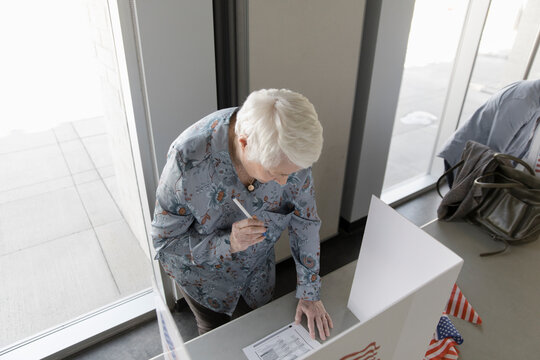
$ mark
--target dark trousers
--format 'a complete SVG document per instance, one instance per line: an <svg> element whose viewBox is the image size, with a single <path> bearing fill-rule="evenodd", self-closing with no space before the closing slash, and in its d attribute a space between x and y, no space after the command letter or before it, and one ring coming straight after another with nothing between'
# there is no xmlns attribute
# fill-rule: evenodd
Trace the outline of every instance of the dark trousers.
<svg viewBox="0 0 540 360"><path fill-rule="evenodd" d="M196 319L199 335L201 335L218 327L230 321L247 313L252 310L241 296L235 310L232 316L225 314L213 311L201 305L184 292L179 286L180 290Z"/></svg>

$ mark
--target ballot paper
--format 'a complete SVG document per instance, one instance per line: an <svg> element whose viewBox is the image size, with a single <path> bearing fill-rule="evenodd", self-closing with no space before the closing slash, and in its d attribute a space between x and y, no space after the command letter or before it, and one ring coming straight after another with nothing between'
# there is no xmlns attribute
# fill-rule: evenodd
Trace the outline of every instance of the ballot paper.
<svg viewBox="0 0 540 360"><path fill-rule="evenodd" d="M242 349L249 360L291 360L296 359L313 350L321 347L321 344L315 340L313 340L303 326L291 323L267 336L259 341Z"/></svg>

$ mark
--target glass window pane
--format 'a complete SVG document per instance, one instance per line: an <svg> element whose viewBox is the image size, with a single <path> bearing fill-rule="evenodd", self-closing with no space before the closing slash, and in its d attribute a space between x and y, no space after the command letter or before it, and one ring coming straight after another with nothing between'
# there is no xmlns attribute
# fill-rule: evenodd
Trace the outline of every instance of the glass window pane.
<svg viewBox="0 0 540 360"><path fill-rule="evenodd" d="M118 74L111 31L107 23L107 2L87 2L83 0L27 0L22 2L3 2L0 6L0 37L5 55L0 61L1 97L10 101L3 103L0 130L0 260L0 283L2 287L0 299L0 348L90 312L149 287L151 283L151 267L141 208L131 154L125 115L118 89ZM92 3L91 15L99 14L102 18L90 17L86 5Z"/></svg>
<svg viewBox="0 0 540 360"><path fill-rule="evenodd" d="M540 2L524 0L509 1L503 0L492 0L483 32L467 93L460 119L460 124L469 119L473 113L495 93L506 85L523 79L526 67L538 30L538 18L540 7Z"/></svg>
<svg viewBox="0 0 540 360"><path fill-rule="evenodd" d="M398 104L384 182L383 191L399 186L427 173L433 154L436 138L457 48L468 4L467 0L451 0L441 1L417 0L415 4Z"/></svg>

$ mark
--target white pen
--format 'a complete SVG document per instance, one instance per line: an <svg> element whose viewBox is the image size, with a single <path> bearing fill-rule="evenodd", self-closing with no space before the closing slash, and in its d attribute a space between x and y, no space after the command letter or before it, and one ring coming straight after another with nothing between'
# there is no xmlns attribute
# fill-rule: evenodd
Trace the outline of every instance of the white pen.
<svg viewBox="0 0 540 360"><path fill-rule="evenodd" d="M236 198L233 198L233 200L235 203L246 216L247 218L252 219L254 218L248 213L248 212L241 204Z"/></svg>

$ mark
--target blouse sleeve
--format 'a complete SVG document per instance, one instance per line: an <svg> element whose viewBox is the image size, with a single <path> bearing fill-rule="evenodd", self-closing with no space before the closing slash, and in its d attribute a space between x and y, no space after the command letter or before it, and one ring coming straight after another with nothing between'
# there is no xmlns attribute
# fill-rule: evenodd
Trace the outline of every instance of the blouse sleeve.
<svg viewBox="0 0 540 360"><path fill-rule="evenodd" d="M319 275L320 265L320 244L319 231L321 223L317 213L312 173L309 167L304 181L290 187L290 196L294 205L293 213L289 225L289 236L292 255L295 262L297 274L297 284L296 297L300 299L315 301L320 299L320 294L321 280Z"/></svg>
<svg viewBox="0 0 540 360"><path fill-rule="evenodd" d="M189 246L191 260L194 265L211 264L217 264L231 258L230 247L230 232L219 230L210 234L199 234L193 227L194 218L191 204L184 194L182 183L185 179L184 174L178 162L178 153L174 148L169 153L167 162L162 173L156 194L156 202L151 233L154 247L157 253L155 259L160 259L163 249L174 246L179 242L183 242L182 246Z"/></svg>

